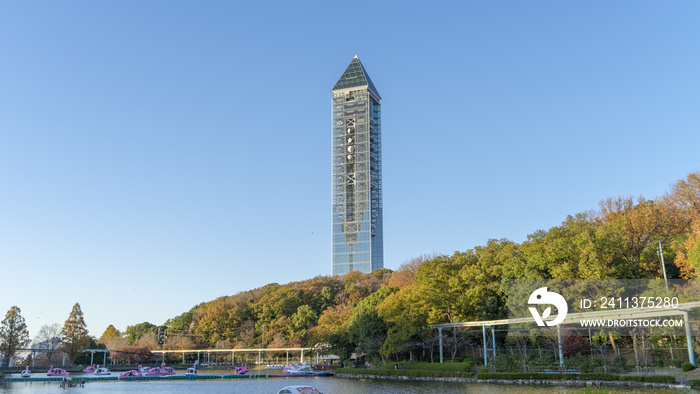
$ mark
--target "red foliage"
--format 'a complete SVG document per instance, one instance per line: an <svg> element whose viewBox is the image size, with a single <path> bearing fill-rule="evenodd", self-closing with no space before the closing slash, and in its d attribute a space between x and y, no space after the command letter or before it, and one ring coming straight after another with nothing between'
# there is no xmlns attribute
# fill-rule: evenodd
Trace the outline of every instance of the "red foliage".
<svg viewBox="0 0 700 394"><path fill-rule="evenodd" d="M150 361L153 355L149 349L144 347L140 348L132 346L128 346L117 349L113 354L113 360L118 362L130 364L136 364Z"/></svg>

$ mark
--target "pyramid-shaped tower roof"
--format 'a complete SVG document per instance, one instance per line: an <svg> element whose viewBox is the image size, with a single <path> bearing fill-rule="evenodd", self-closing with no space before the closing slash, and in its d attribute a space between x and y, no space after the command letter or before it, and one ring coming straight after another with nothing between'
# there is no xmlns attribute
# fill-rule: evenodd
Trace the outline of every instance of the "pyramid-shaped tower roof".
<svg viewBox="0 0 700 394"><path fill-rule="evenodd" d="M367 86L376 96L380 97L378 92L362 64L357 56L355 56L350 63L335 85L332 90L333 91L357 87Z"/></svg>

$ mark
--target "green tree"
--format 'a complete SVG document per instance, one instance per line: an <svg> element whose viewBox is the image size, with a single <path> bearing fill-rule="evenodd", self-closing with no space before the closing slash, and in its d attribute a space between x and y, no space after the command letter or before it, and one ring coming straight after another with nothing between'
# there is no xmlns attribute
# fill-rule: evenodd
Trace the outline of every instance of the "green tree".
<svg viewBox="0 0 700 394"><path fill-rule="evenodd" d="M324 286L318 294L317 298L318 297L321 311L333 305L333 300L338 292L329 286Z"/></svg>
<svg viewBox="0 0 700 394"><path fill-rule="evenodd" d="M330 346L329 350L334 354L338 355L341 363L349 359L351 355L354 351L356 347L356 344L352 342L346 332L338 332L331 334L328 338L328 342Z"/></svg>
<svg viewBox="0 0 700 394"><path fill-rule="evenodd" d="M317 323L318 317L316 313L310 306L306 305L302 305L297 308L297 312L293 314L291 318L295 328L300 329L307 329Z"/></svg>
<svg viewBox="0 0 700 394"><path fill-rule="evenodd" d="M376 362L380 357L379 351L385 341L389 327L383 318L379 316L377 309L378 305L388 296L398 290L392 287L383 287L370 295L361 301L354 310L348 325L348 340L356 345L358 353L363 353Z"/></svg>
<svg viewBox="0 0 700 394"><path fill-rule="evenodd" d="M73 307L68 318L65 322L61 332L62 338L62 345L63 349L69 356L70 360L74 360L77 355L79 350L84 349L90 345L90 340L86 324L84 320L84 315L78 302Z"/></svg>
<svg viewBox="0 0 700 394"><path fill-rule="evenodd" d="M190 326L192 323L194 314L196 310L199 306L196 306L189 311L182 314L176 317L165 322L165 325L168 326L167 333L169 335L182 334L186 334L190 332Z"/></svg>
<svg viewBox="0 0 700 394"><path fill-rule="evenodd" d="M137 342L141 337L143 335L150 332L157 332L158 327L148 322L142 322L132 326L128 326L124 334L128 342L133 344Z"/></svg>
<svg viewBox="0 0 700 394"><path fill-rule="evenodd" d="M389 323L389 329L387 333L387 337L380 351L384 359L389 359L391 355L405 351L410 349L410 344L419 342L419 337L427 328L428 311L425 303L421 302L419 290L418 286L407 286L388 296L378 305L377 309L379 316Z"/></svg>
<svg viewBox="0 0 700 394"><path fill-rule="evenodd" d="M419 269L414 280L414 285L418 286L418 297L424 305L428 315L428 322L435 323L456 322L460 320L459 311L462 298L465 288L460 282L458 276L463 263L454 258L450 258L446 256L439 256L422 264ZM454 254L458 255L459 251Z"/></svg>
<svg viewBox="0 0 700 394"><path fill-rule="evenodd" d="M556 226L547 231L539 230L528 236L528 240L521 245L527 264L520 270L521 278L528 279L569 279L578 278L593 279L595 274L599 269L588 269L584 271L584 267L591 267L600 263L591 247L595 240L595 234L597 225L588 213L581 213L573 216L568 216L560 226Z"/></svg>
<svg viewBox="0 0 700 394"><path fill-rule="evenodd" d="M4 353L3 363L9 363L9 358L14 356L18 349L24 348L30 342L27 327L24 318L22 317L20 308L16 306L12 306L7 312L5 317L0 325L0 352Z"/></svg>
<svg viewBox="0 0 700 394"><path fill-rule="evenodd" d="M264 323L268 323L276 319L281 316L291 317L304 302L302 298L303 292L282 286L277 286L269 289L267 293L256 305L257 314L257 318Z"/></svg>
<svg viewBox="0 0 700 394"><path fill-rule="evenodd" d="M453 257L461 267L460 271L457 277L457 283L453 283L453 287L461 290L462 298L458 304L459 318L469 320L487 320L507 317L506 299L508 292L508 280L521 277L521 267L525 264L521 249L518 244L506 239L496 240L491 238L485 246L476 247L466 253L456 253Z"/></svg>

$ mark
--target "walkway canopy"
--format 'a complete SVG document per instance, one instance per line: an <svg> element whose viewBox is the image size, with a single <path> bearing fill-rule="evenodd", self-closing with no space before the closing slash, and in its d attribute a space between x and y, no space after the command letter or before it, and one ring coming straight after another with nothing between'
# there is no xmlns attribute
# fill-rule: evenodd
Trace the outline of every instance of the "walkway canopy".
<svg viewBox="0 0 700 394"><path fill-rule="evenodd" d="M566 318L557 327L560 364L563 363L563 354L561 336L561 326L568 324L576 324L581 325L582 320L593 320L612 319L616 320L648 318L683 315L688 354L690 363L696 366L692 337L689 319L689 311L700 307L700 302L679 303L677 308L668 309L646 308L630 309L613 309L605 311L567 314ZM496 352L495 333L494 327L498 325L509 325L535 322L533 318L519 318L515 319L502 319L498 320L435 324L429 327L439 329L439 342L440 362L443 363L443 352L442 329L447 328L482 327L484 348L484 356L485 364L488 365L488 355L495 357Z"/></svg>

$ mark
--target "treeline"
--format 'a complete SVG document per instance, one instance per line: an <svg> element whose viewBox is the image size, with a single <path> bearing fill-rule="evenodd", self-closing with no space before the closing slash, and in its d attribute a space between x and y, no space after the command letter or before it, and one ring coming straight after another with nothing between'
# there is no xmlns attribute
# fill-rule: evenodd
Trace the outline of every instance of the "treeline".
<svg viewBox="0 0 700 394"><path fill-rule="evenodd" d="M7 367L12 359L14 364L18 366L39 365L52 363L52 358L61 353L74 363L86 363L90 356L81 350L86 349L105 349L105 344L98 344L94 338L89 336L81 307L76 302L63 326L58 323L43 325L34 341L29 340L29 332L24 318L19 307L15 306L11 307L0 324L0 358L2 362L1 367ZM30 354L24 358L20 357L16 359L14 358L30 345L34 349L40 350L40 352Z"/></svg>
<svg viewBox="0 0 700 394"><path fill-rule="evenodd" d="M368 274L353 272L341 277L318 276L312 279L280 285L276 283L203 303L157 327L148 323L130 327L125 334L111 332L113 339L146 347L157 346L159 338L165 348L182 349L202 347L231 348L313 346L319 343L330 344L334 353L346 358L355 350L371 358L387 360L393 356L422 348L429 353L434 349L434 333L427 325L435 323L493 319L507 317L507 287L509 279L639 279L663 277L657 249L661 242L668 278L697 278L700 266L700 172L696 172L675 183L667 195L654 199L624 197L603 199L598 210L571 215L558 227L532 232L522 244L505 239L492 239L485 245L447 255L423 256L404 263L395 272L385 269ZM158 329L168 336L157 336Z"/></svg>

